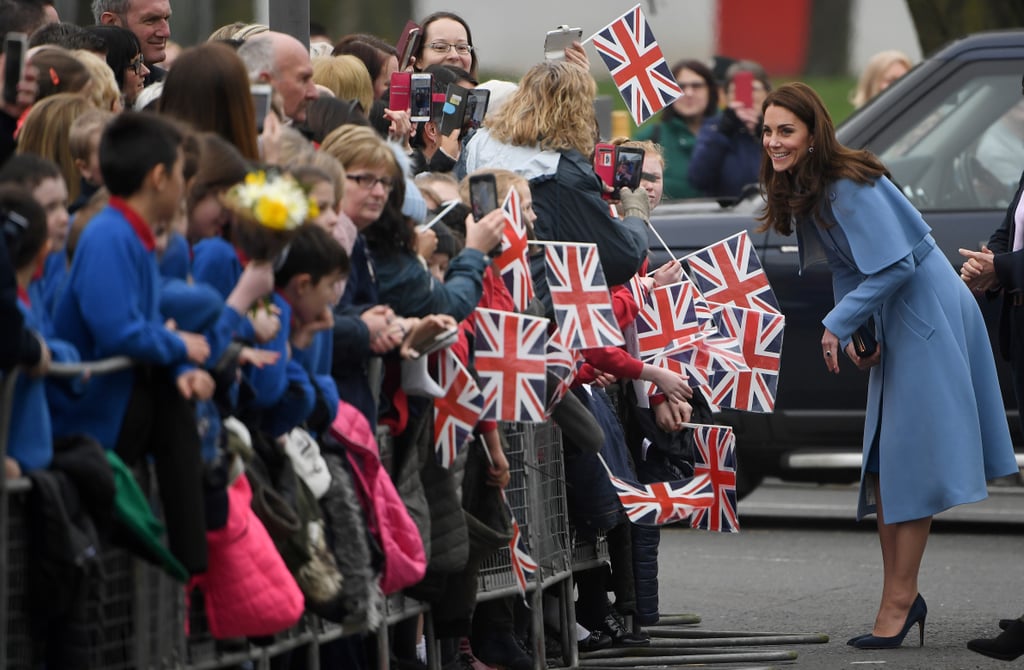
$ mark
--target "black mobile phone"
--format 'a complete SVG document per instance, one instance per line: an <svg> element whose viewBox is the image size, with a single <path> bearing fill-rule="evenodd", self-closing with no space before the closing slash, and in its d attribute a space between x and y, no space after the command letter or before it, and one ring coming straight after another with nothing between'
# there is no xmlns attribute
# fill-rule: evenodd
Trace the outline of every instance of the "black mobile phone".
<svg viewBox="0 0 1024 670"><path fill-rule="evenodd" d="M462 129L466 112L466 102L468 95L468 90L455 84L449 84L445 94L445 99L442 107L439 125L439 130L442 135L449 135L453 130Z"/></svg>
<svg viewBox="0 0 1024 670"><path fill-rule="evenodd" d="M253 102L257 128L257 133L262 133L265 119L271 110L272 98L272 89L271 85L262 83L253 83L250 87Z"/></svg>
<svg viewBox="0 0 1024 670"><path fill-rule="evenodd" d="M429 73L414 73L411 77L411 95L410 120L414 122L425 122L430 120L431 116L433 89L433 76Z"/></svg>
<svg viewBox="0 0 1024 670"><path fill-rule="evenodd" d="M469 90L466 107L464 123L464 127L467 131L470 129L478 129L482 124L488 106L490 91L487 89L478 89Z"/></svg>
<svg viewBox="0 0 1024 670"><path fill-rule="evenodd" d="M469 184L471 211L475 220L479 221L487 214L498 207L498 197L495 176L491 174L479 174L469 176Z"/></svg>
<svg viewBox="0 0 1024 670"><path fill-rule="evenodd" d="M11 32L6 34L4 48L5 61L3 85L4 101L9 104L15 104L17 100L18 86L23 76L25 64L25 58L27 47L27 34L18 32Z"/></svg>
<svg viewBox="0 0 1024 670"><path fill-rule="evenodd" d="M633 191L639 187L644 157L644 150L639 148L618 146L615 153L615 163L612 184L616 199L621 188L628 188Z"/></svg>

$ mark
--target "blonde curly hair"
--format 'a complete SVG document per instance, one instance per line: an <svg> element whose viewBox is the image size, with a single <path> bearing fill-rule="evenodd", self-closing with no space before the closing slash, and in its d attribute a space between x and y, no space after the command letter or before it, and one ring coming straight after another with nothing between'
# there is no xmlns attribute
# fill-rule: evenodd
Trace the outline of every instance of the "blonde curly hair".
<svg viewBox="0 0 1024 670"><path fill-rule="evenodd" d="M494 116L485 123L494 137L500 141L517 146L538 146L544 150L557 151L575 149L587 157L593 152L597 133L597 123L593 103L596 93L596 84L588 72L578 65L565 61L546 61L531 68L521 80L517 89Z"/></svg>

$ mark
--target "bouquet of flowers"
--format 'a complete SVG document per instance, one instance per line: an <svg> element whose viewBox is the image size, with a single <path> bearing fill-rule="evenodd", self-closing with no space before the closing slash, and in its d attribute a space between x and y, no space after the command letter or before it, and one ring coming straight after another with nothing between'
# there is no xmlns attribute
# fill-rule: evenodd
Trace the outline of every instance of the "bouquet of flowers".
<svg viewBox="0 0 1024 670"><path fill-rule="evenodd" d="M248 173L245 179L228 190L223 197L224 204L235 214L235 221L232 227L232 240L251 260L266 261L276 258L292 238L298 227L308 220L316 218L319 214L316 203L311 199L299 183L288 173L259 171Z"/></svg>

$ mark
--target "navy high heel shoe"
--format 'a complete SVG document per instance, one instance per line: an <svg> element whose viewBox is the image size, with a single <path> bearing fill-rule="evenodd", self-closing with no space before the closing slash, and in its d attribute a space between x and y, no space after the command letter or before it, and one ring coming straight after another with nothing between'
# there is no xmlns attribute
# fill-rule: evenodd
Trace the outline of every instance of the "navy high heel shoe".
<svg viewBox="0 0 1024 670"><path fill-rule="evenodd" d="M901 646L905 637L914 624L919 624L920 646L923 646L924 636L924 625L927 614L927 606L922 596L918 594L911 606L902 629L899 634L889 637L884 637L869 635L859 638L855 638L850 641L851 646L861 649L889 649Z"/></svg>

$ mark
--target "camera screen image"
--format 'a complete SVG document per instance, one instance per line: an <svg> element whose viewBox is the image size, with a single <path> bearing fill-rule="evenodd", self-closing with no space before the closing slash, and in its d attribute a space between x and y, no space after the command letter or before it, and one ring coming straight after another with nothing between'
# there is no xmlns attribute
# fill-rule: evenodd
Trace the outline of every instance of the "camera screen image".
<svg viewBox="0 0 1024 670"><path fill-rule="evenodd" d="M613 180L613 187L617 189L624 187L631 188L635 187L639 181L639 177L642 166L643 154L639 153L626 152L620 151L616 157L616 165Z"/></svg>

